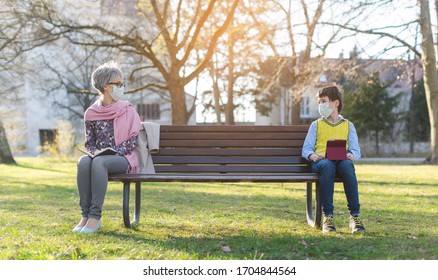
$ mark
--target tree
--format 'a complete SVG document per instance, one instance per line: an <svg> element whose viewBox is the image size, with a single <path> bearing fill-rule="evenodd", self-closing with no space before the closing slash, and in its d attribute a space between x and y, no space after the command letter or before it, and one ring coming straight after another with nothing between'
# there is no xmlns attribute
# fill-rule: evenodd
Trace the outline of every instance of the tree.
<svg viewBox="0 0 438 280"><path fill-rule="evenodd" d="M301 0L300 3L302 15L294 13L294 9L293 0L286 1L287 7L280 1L273 1L275 6L283 13L285 18L291 56L290 60L284 61L282 65L278 68L282 77L289 80L291 82L282 85L290 84L284 88L289 88L291 92L291 108L286 105L286 112L292 111L292 115L284 122L287 124L300 119L300 94L303 88L308 82L311 74L308 70L312 69L310 60L313 46L315 31L316 27L322 16L326 0L318 0L315 5L313 16L309 13L312 5ZM297 27L301 24L305 26L304 38L305 42L304 48L301 51L297 45L298 38L303 32ZM298 22L298 19L304 17L304 23Z"/></svg>
<svg viewBox="0 0 438 280"><path fill-rule="evenodd" d="M427 106L427 102L425 94L424 84L424 80L420 80L417 84L414 85L413 93L412 93L410 110L406 117L406 122L409 123L406 133L407 137L410 141L411 145L411 152L414 152L413 147L413 142L424 141L429 141L430 135L430 124L428 111Z"/></svg>
<svg viewBox="0 0 438 280"><path fill-rule="evenodd" d="M12 155L12 154L8 141L7 142L6 132L4 128L3 123L0 118L0 163L9 164L16 164L16 163Z"/></svg>
<svg viewBox="0 0 438 280"><path fill-rule="evenodd" d="M255 97L255 103L257 111L261 114L265 116L269 115L272 109L271 105L276 102L276 97L280 95L281 91L281 87L276 81L280 79L278 69L284 63L281 61L279 62L277 57L270 57L262 61L258 64L253 71L258 75L257 86L253 93Z"/></svg>
<svg viewBox="0 0 438 280"><path fill-rule="evenodd" d="M281 122L289 125L300 120L300 101L301 93L313 85L315 79L321 72L319 61L323 59L328 46L344 38L340 33L341 26L334 26L330 29L324 29L326 21L333 19L330 10L343 10L336 18L345 24L361 14L362 6L368 5L366 2L346 10L346 1L335 1L319 0L315 1L293 0L282 1L274 0L266 2L265 8L268 15L272 13L273 7L278 11L274 21L272 17L253 12L254 23L258 28L266 45L272 50L273 57L277 59L276 71L271 76L272 82L267 83L262 80L260 84L272 86L277 82L282 86L281 90L270 88L261 88L255 92L270 92L273 96L263 95L268 98L264 100L258 99L258 104L262 103L267 107L271 101L276 101L280 96L285 100L284 108L285 116L290 116ZM265 76L259 78L263 80L269 78ZM273 61L267 61L269 65ZM279 38L274 38L280 34Z"/></svg>
<svg viewBox="0 0 438 280"><path fill-rule="evenodd" d="M8 7L4 1L0 1L0 5L3 7L0 16L0 96L5 100L6 95L11 93L18 87L21 85L14 83L15 79L10 79L15 77L12 70L15 68L15 73L19 72L18 65L19 65L22 52L22 46L19 44L18 39L23 31L24 27L22 23L12 16L11 10ZM0 163L11 164L16 164L11 151L2 119L5 117L0 115Z"/></svg>
<svg viewBox="0 0 438 280"><path fill-rule="evenodd" d="M429 8L429 1L425 0L419 0L420 14L420 28L422 36L421 46L422 50L422 54L421 58L424 72L424 84L430 123L430 138L431 146L430 153L427 159L428 162L436 164L438 163L438 80L436 63L437 63L434 45Z"/></svg>
<svg viewBox="0 0 438 280"><path fill-rule="evenodd" d="M252 18L250 14L251 9L257 9L259 3L254 1L249 2L243 2L236 10L235 15L226 32L219 40L210 64L208 68L208 79L212 81L212 88L204 93L213 94L211 102L208 98L204 98L209 104L210 111L213 107L216 115L217 122L222 123L221 119L224 115L226 124L231 125L235 124L235 114L241 110L245 110L245 105L242 99L250 96L249 84L253 81L250 73L255 64L260 60L263 55L260 50L262 47L261 36L253 22ZM224 14L229 8L230 2L222 2L224 12L215 14L216 21L220 21ZM199 46L201 50L203 46Z"/></svg>
<svg viewBox="0 0 438 280"><path fill-rule="evenodd" d="M90 77L95 67L103 63L103 59L98 57L98 53L103 54L102 50L99 51L95 48L89 48L82 46L72 45L62 46L63 60L56 60L51 56L58 55L58 51L53 54L43 54L41 58L45 71L49 74L41 76L45 77L43 90L47 92L47 100L50 100L50 97L55 95L60 88L64 89L67 93L67 100L58 101L55 97L53 105L68 111L71 119L78 119L82 120L86 109L96 100L97 93L92 90L91 81Z"/></svg>
<svg viewBox="0 0 438 280"><path fill-rule="evenodd" d="M392 127L397 119L396 115L394 114L393 110L398 103L398 95L390 97L387 92L387 88L390 83L386 85L382 84L379 77L379 73L375 72L370 75L366 81L353 88L345 88L344 99L345 108L343 110L350 120L355 124L359 136L372 136L375 141L375 148L376 154L380 154L379 147L380 140L385 136L389 136Z"/></svg>
<svg viewBox="0 0 438 280"><path fill-rule="evenodd" d="M30 0L28 6L28 13L20 15L23 21L28 22L38 29L34 32L41 38L50 38L54 40L61 38L67 38L70 42L77 44L118 48L123 52L137 55L148 59L163 80L164 84L144 85L136 90L153 86L170 92L172 116L172 123L177 124L186 124L189 117L188 111L186 107L185 86L193 80L207 67L219 39L226 31L232 19L240 0L234 0L222 22L218 24L212 34L204 28L218 5L216 0L211 0L206 3L202 0L184 1L173 1L167 0L159 3L155 0L145 1L139 1L137 12L131 21L127 20L121 24L116 25L103 21L104 17L99 17L101 21L80 19L65 14L55 5L46 0ZM208 36L209 43L205 55L197 65L192 65L197 41L201 36Z"/></svg>

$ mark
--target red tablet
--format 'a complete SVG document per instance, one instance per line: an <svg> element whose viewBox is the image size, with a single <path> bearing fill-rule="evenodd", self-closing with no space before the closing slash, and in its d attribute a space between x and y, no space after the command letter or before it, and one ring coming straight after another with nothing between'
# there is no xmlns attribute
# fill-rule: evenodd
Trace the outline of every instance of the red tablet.
<svg viewBox="0 0 438 280"><path fill-rule="evenodd" d="M346 153L347 155L346 148L346 140L328 140L326 146L326 158L330 160L346 160L347 158Z"/></svg>

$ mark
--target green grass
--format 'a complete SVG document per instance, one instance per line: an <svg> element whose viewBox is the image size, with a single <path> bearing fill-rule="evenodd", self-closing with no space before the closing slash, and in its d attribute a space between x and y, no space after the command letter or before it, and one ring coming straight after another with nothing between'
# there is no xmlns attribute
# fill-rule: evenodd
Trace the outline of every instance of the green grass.
<svg viewBox="0 0 438 280"><path fill-rule="evenodd" d="M362 235L352 235L348 229L348 212L341 183L335 186L335 217L338 233L328 236L308 226L305 217L305 184L262 184L242 183L236 184L144 183L142 191L142 212L139 226L135 230L124 228L122 218L122 189L120 183L110 183L104 206L103 227L94 235L75 234L70 232L80 218L75 180L75 160L66 161L38 158L17 158L18 166L0 165L0 259L24 260L45 259L73 260L80 259L163 259L167 260L184 259L339 259L438 259L438 167L426 165L395 165L358 163L356 169L358 174L363 220L368 232ZM223 253L219 245L220 240L232 249L232 253Z"/></svg>

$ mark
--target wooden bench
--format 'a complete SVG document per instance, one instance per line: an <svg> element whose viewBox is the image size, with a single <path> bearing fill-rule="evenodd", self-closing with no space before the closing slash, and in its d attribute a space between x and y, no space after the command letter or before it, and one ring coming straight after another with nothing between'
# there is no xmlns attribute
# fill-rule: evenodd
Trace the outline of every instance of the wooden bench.
<svg viewBox="0 0 438 280"><path fill-rule="evenodd" d="M109 176L109 180L123 182L123 217L125 226L130 227L139 222L141 203L141 182L241 182L272 183L282 182L287 183L302 182L307 184L306 198L307 196L306 210L308 223L313 227L321 227L321 203L319 197L319 176L311 171L309 163L301 157L301 151L308 129L308 125L268 126L240 126L196 125L180 126L172 125L161 125L160 130L160 148L158 153L152 155L156 174L114 174ZM134 222L130 221L130 184L135 182L135 193ZM315 186L315 203L312 198L313 182Z"/></svg>

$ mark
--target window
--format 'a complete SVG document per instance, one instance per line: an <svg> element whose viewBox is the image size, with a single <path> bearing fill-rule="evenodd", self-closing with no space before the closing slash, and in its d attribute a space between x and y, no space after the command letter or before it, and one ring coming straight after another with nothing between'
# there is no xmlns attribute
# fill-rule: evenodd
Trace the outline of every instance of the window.
<svg viewBox="0 0 438 280"><path fill-rule="evenodd" d="M39 130L40 144L42 151L47 151L55 144L56 138L56 130Z"/></svg>
<svg viewBox="0 0 438 280"><path fill-rule="evenodd" d="M151 103L153 104L138 104L137 107L137 111L140 116L140 118L142 121L149 120L155 120L160 119L160 104L156 103Z"/></svg>
<svg viewBox="0 0 438 280"><path fill-rule="evenodd" d="M302 118L306 118L310 117L310 98L308 97L301 97L300 112L300 117Z"/></svg>

